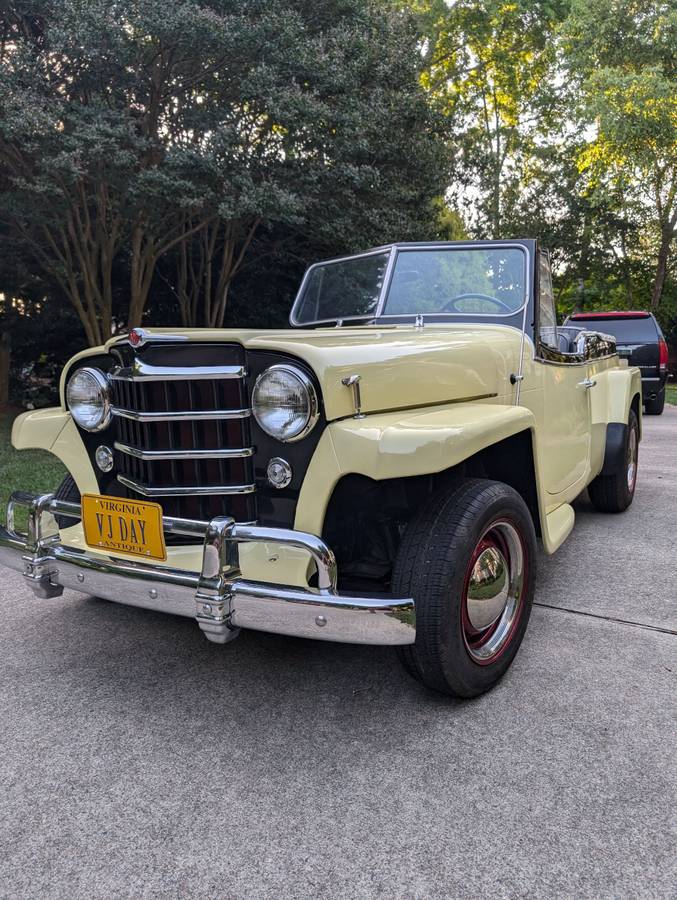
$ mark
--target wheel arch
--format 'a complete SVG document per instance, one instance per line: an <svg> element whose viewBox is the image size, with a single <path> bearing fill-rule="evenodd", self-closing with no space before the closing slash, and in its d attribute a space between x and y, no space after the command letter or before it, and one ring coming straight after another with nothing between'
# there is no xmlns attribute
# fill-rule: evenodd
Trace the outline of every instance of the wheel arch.
<svg viewBox="0 0 677 900"><path fill-rule="evenodd" d="M404 475L380 479L358 472L344 473L336 480L328 500L322 526L322 536L337 555L340 573L361 586L366 578L381 583L378 589L387 589L395 557L407 525L434 495L465 478L481 478L498 481L510 486L521 496L530 512L537 536L541 536L542 530L532 428L524 428L474 452L456 464L436 472Z"/></svg>
<svg viewBox="0 0 677 900"><path fill-rule="evenodd" d="M641 392L636 392L632 398L630 407L635 413L638 421L639 437L640 441L642 438L643 425L642 408Z"/></svg>

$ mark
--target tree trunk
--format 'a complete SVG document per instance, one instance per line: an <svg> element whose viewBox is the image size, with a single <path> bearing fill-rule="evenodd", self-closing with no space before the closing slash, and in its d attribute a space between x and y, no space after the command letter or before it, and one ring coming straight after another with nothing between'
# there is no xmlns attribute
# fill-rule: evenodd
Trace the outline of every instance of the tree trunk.
<svg viewBox="0 0 677 900"><path fill-rule="evenodd" d="M651 294L651 311L656 312L660 305L667 273L670 248L674 235L675 222L672 220L663 227L661 234L661 242L658 257L656 271Z"/></svg>
<svg viewBox="0 0 677 900"><path fill-rule="evenodd" d="M9 384L11 353L11 339L9 331L4 331L0 336L0 410L9 406Z"/></svg>

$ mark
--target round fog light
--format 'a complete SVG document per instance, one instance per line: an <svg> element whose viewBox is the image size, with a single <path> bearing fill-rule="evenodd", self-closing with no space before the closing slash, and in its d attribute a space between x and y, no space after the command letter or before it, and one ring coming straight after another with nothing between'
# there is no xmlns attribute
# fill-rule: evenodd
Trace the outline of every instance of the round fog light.
<svg viewBox="0 0 677 900"><path fill-rule="evenodd" d="M101 445L96 448L95 455L95 460L97 465L102 472L109 472L112 470L114 463L114 457L113 452L107 445Z"/></svg>
<svg viewBox="0 0 677 900"><path fill-rule="evenodd" d="M292 479L292 470L290 465L286 460L277 457L270 460L267 467L267 475L269 483L274 487L278 489L282 489L288 486Z"/></svg>

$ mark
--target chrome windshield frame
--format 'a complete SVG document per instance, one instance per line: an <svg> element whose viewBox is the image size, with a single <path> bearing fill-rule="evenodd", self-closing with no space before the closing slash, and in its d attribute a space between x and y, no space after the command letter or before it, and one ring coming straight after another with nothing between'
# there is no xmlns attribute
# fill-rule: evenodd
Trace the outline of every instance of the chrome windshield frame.
<svg viewBox="0 0 677 900"><path fill-rule="evenodd" d="M419 315L425 320L444 322L464 321L468 319L491 320L507 320L525 312L532 293L530 285L532 269L531 251L527 244L514 240L480 242L466 241L452 242L430 242L386 245L360 253L320 261L311 265L306 271L292 306L289 319L290 325L294 327L311 327L342 324L346 322L358 322L375 325L415 322ZM406 313L391 314L384 312L394 273L395 266L400 253L436 250L468 250L481 248L496 249L516 249L523 253L524 298L521 306L508 313L464 313L458 312ZM310 274L318 267L386 253L388 251L389 256L374 314L335 317L302 322L298 320L296 313Z"/></svg>

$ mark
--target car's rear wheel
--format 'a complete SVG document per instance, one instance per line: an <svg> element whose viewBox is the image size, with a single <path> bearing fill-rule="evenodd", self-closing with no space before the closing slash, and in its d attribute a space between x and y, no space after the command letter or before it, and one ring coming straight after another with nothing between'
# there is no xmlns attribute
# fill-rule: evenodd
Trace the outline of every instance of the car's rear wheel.
<svg viewBox="0 0 677 900"><path fill-rule="evenodd" d="M399 596L413 596L416 606L416 643L398 650L406 669L425 685L440 692L464 698L477 696L493 687L511 665L525 633L533 601L536 561L536 542L533 521L524 500L511 487L496 481L469 479L438 496L410 523L400 546L393 575L393 591Z"/></svg>
<svg viewBox="0 0 677 900"><path fill-rule="evenodd" d="M664 387L654 399L647 400L645 406L646 413L649 415L661 415L664 411L666 391Z"/></svg>
<svg viewBox="0 0 677 900"><path fill-rule="evenodd" d="M636 486L638 466L639 424L635 411L630 409L628 424L625 435L624 451L616 466L615 471L609 474L597 476L588 487L588 493L592 503L599 511L616 513L624 511L632 502Z"/></svg>

